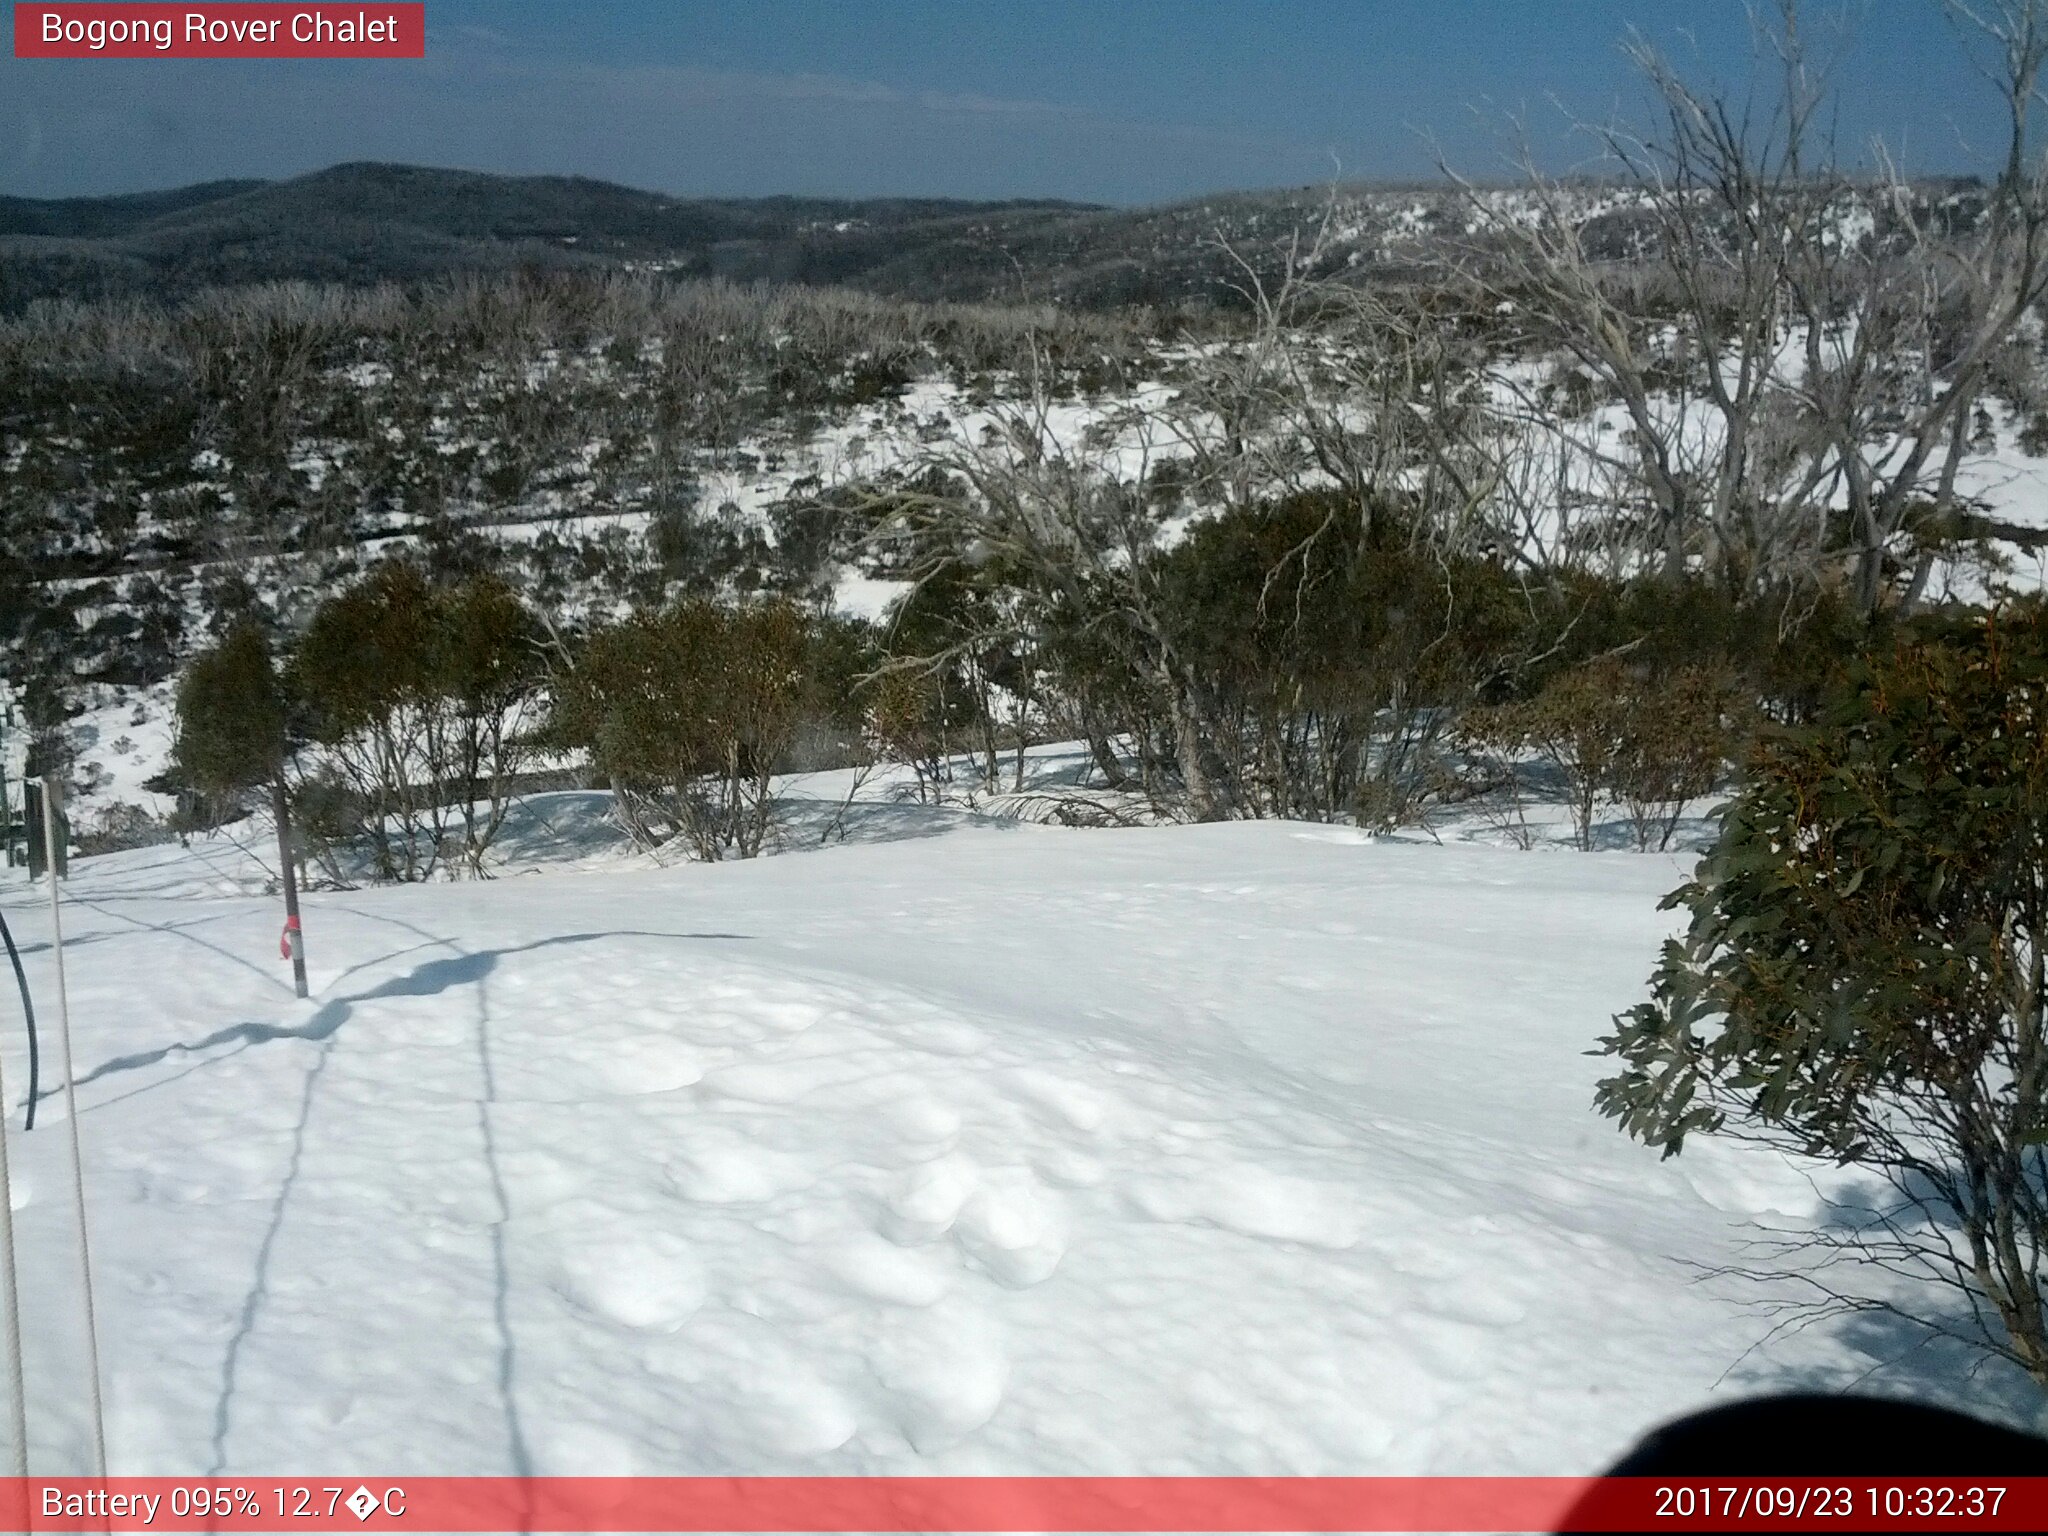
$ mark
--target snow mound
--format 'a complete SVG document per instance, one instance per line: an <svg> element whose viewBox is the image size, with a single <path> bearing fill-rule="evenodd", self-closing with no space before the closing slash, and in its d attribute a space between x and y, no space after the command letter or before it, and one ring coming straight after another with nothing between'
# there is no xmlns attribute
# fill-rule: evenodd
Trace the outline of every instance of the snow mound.
<svg viewBox="0 0 2048 1536"><path fill-rule="evenodd" d="M1816 1332L1750 1352L1769 1324L1691 1266L1729 1261L1758 1220L1813 1222L1823 1199L1807 1172L1755 1151L1705 1146L1665 1165L1591 1114L1591 1042L1638 991L1669 921L1655 901L1683 872L1676 859L1372 843L1279 824L1080 832L1014 824L760 861L312 895L305 918L316 996L297 1003L275 955L277 912L202 842L78 862L68 928L115 1470L167 1474L351 1467L415 1474L660 1472L1559 1473L1593 1470L1652 1422L1723 1390L1842 1381L1874 1364L1882 1341ZM85 1452L66 1340L73 1294L53 1136L19 1138L37 1470L74 1464ZM51 992L43 909L17 886L5 904L39 992ZM18 1104L25 1061L10 1033L5 1081Z"/></svg>

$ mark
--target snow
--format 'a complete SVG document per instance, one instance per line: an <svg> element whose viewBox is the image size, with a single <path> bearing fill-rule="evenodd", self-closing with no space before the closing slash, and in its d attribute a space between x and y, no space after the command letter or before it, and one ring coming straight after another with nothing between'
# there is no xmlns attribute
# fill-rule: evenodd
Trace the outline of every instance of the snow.
<svg viewBox="0 0 2048 1536"><path fill-rule="evenodd" d="M88 791L81 804L101 807L128 804L159 815L171 809L172 799L144 788L145 782L163 770L170 760L173 731L172 686L168 682L141 689L99 689L103 701L92 704L67 726L77 758L73 778Z"/></svg>
<svg viewBox="0 0 2048 1536"><path fill-rule="evenodd" d="M904 579L875 577L853 572L840 577L834 586L833 597L835 609L845 615L879 623L895 603L911 590L913 583Z"/></svg>
<svg viewBox="0 0 2048 1536"><path fill-rule="evenodd" d="M1653 1422L1725 1392L1852 1381L1902 1345L1873 1333L1810 1332L1769 1342L1751 1291L1696 1278L1767 1222L1819 1221L1827 1182L1760 1150L1705 1144L1663 1163L1592 1114L1593 1040L1635 998L1672 917L1656 910L1684 859L1371 840L1342 829L1273 823L1078 831L876 803L874 826L921 833L733 864L655 869L604 832L599 795L539 796L508 836L509 879L308 896L312 1000L293 999L253 833L76 861L66 922L114 1471L172 1475L345 1468L397 1473L1565 1473L1594 1470ZM60 1097L14 1145L36 1471L85 1464ZM2 901L40 999L53 998L46 907L15 873ZM1924 1351L1876 1384L1938 1395L1955 1362ZM1966 1387L1979 1412L2024 1401L1983 1377ZM18 1110L25 1058L9 1024L3 1066Z"/></svg>

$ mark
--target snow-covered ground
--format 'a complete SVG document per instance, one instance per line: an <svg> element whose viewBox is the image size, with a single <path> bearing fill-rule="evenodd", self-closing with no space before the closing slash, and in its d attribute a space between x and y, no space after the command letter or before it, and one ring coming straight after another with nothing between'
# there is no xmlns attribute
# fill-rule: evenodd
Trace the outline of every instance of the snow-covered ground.
<svg viewBox="0 0 2048 1536"><path fill-rule="evenodd" d="M894 830L931 833L733 864L660 869L602 847L598 796L557 795L532 808L499 881L312 894L306 913L314 998L296 1002L252 857L225 838L77 861L66 926L113 1469L120 1473L373 1472L1562 1473L1594 1470L1652 1422L1721 1393L1853 1381L1910 1342L1880 1331L1813 1331L1767 1343L1753 1292L1695 1278L1765 1223L1806 1226L1827 1213L1808 1174L1759 1151L1703 1143L1664 1163L1591 1113L1595 1037L1642 989L1682 858L1374 841L1340 829L1271 823L1076 831L902 808ZM20 1136L25 1053L3 1005L37 1472L86 1463L61 1096ZM1923 1350L1867 1383L2017 1412L2026 1395ZM48 1023L54 995L45 906L14 872L2 898Z"/></svg>

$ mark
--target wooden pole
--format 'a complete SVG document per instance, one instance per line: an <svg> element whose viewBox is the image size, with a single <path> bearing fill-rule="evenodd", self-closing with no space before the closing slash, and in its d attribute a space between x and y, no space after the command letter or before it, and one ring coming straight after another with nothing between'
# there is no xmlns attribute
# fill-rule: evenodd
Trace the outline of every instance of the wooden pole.
<svg viewBox="0 0 2048 1536"><path fill-rule="evenodd" d="M307 974L287 797L281 775L272 782L272 803L277 832L281 877L286 914L283 944L292 962L296 997L303 999L308 996Z"/></svg>

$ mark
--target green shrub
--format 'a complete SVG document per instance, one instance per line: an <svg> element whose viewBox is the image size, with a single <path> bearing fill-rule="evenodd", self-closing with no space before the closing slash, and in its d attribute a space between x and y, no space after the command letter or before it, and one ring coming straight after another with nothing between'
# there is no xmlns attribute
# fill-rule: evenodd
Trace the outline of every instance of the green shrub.
<svg viewBox="0 0 2048 1536"><path fill-rule="evenodd" d="M1937 1282L1963 1302L1964 1331L2048 1386L2041 1266L2048 1253L2048 1033L2044 1028L2044 925L2048 925L2048 612L2038 601L1991 615L1915 630L1885 654L1857 666L1818 725L1766 734L1712 852L1666 904L1690 912L1688 932L1667 945L1647 1002L1621 1016L1602 1046L1622 1067L1599 1087L1598 1106L1637 1138L1676 1154L1692 1134L1726 1131L1872 1170L1890 1189L1838 1243L1858 1262ZM1901 1305L1889 1299L1827 1295L1842 1305ZM1808 1271L1810 1285L1838 1271ZM1935 1327L1958 1326L1916 1310Z"/></svg>
<svg viewBox="0 0 2048 1536"><path fill-rule="evenodd" d="M820 627L782 599L732 607L692 598L595 632L557 687L550 734L558 744L586 750L619 796L621 811L637 839L652 845L680 836L702 860L760 854L776 822L773 781L809 723L830 711L818 692Z"/></svg>
<svg viewBox="0 0 2048 1536"><path fill-rule="evenodd" d="M1687 807L1712 792L1745 737L1752 708L1739 687L1719 669L1691 664L1663 672L1607 655L1554 674L1534 698L1472 710L1461 723L1459 735L1466 745L1493 758L1492 777L1504 783L1518 808L1525 797L1523 779L1531 756L1550 770L1563 791L1576 845L1585 850L1594 846L1596 818L1604 802L1618 802L1627 815L1637 849L1667 848Z"/></svg>
<svg viewBox="0 0 2048 1536"><path fill-rule="evenodd" d="M1440 748L1456 717L1528 648L1533 630L1529 604L1510 577L1492 562L1434 552L1413 536L1393 507L1361 508L1336 495L1317 493L1203 520L1164 558L1160 593L1187 715L1214 756L1209 769L1236 815L1356 820L1384 827L1416 819L1442 783Z"/></svg>
<svg viewBox="0 0 2048 1536"><path fill-rule="evenodd" d="M241 624L232 629L216 647L196 657L188 666L176 692L177 725L173 753L175 770L183 783L209 796L227 796L274 783L282 773L287 750L288 705L264 635L251 624Z"/></svg>
<svg viewBox="0 0 2048 1536"><path fill-rule="evenodd" d="M329 822L346 809L358 819L352 836L330 825L330 837L368 842L382 878L423 879L458 853L473 876L485 873L485 855L502 829L515 777L531 751L525 710L538 694L542 673L539 623L504 580L488 573L437 588L410 564L387 564L320 605L294 651L291 680L336 791L322 794Z"/></svg>

